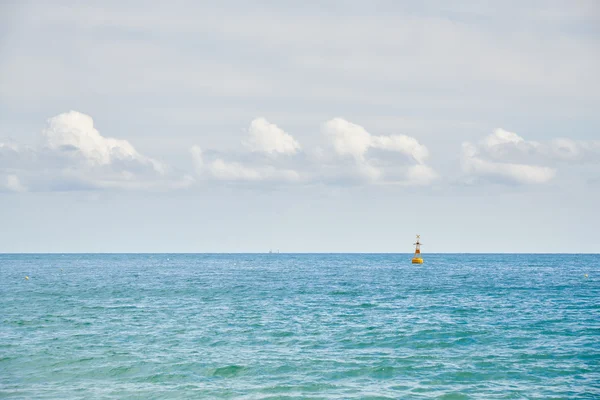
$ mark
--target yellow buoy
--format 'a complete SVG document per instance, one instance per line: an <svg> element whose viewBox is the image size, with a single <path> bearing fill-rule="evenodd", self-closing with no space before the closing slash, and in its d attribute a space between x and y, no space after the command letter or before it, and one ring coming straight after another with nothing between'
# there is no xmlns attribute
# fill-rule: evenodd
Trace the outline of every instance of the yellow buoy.
<svg viewBox="0 0 600 400"><path fill-rule="evenodd" d="M584 277L587 278L588 278L588 274L585 274Z"/></svg>
<svg viewBox="0 0 600 400"><path fill-rule="evenodd" d="M24 277L26 278L24 279L29 280L29 277L27 276Z"/></svg>
<svg viewBox="0 0 600 400"><path fill-rule="evenodd" d="M421 247L420 239L420 235L416 235L417 237L416 243L413 244L416 246L414 256L412 259L412 263L415 264L421 264L423 263L423 259L421 256L420 245Z"/></svg>

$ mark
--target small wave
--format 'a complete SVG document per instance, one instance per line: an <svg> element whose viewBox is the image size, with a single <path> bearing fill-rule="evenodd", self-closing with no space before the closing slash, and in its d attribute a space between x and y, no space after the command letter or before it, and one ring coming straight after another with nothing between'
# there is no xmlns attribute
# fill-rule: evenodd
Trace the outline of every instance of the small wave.
<svg viewBox="0 0 600 400"><path fill-rule="evenodd" d="M119 367L114 367L109 369L108 374L110 376L115 377L127 374L134 370L134 367L130 366L117 366Z"/></svg>
<svg viewBox="0 0 600 400"><path fill-rule="evenodd" d="M447 393L445 394L435 398L437 399L444 400L464 400L472 398L464 394L458 393Z"/></svg>
<svg viewBox="0 0 600 400"><path fill-rule="evenodd" d="M213 370L210 375L214 376L225 377L234 377L239 376L246 372L247 368L242 366L234 365L229 365L231 366L220 367Z"/></svg>
<svg viewBox="0 0 600 400"><path fill-rule="evenodd" d="M275 337L289 337L294 336L294 333L289 331L275 331L277 332L273 332L272 336Z"/></svg>
<svg viewBox="0 0 600 400"><path fill-rule="evenodd" d="M363 308L373 308L379 306L375 303L363 303L358 307Z"/></svg>

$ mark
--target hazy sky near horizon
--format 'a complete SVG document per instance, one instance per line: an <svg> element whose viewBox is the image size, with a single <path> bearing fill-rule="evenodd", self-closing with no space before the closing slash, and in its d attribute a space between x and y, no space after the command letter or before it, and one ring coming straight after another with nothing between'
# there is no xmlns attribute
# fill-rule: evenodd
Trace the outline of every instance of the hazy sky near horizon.
<svg viewBox="0 0 600 400"><path fill-rule="evenodd" d="M415 233L421 233L425 252L600 252L600 77L600 4L596 1L304 1L143 2L139 1L74 2L60 1L0 1L0 252L258 252L279 249L283 252L411 252Z"/></svg>

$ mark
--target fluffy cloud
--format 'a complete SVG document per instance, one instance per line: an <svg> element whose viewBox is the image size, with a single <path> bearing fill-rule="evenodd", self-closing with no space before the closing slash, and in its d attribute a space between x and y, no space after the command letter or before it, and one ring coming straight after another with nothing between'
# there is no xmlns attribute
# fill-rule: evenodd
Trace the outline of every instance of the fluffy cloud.
<svg viewBox="0 0 600 400"><path fill-rule="evenodd" d="M404 135L393 135L389 136L373 136L371 144L373 148L402 153L411 157L419 164L423 164L429 155L428 149L423 145L422 145L414 138Z"/></svg>
<svg viewBox="0 0 600 400"><path fill-rule="evenodd" d="M323 131L330 139L336 152L340 155L351 155L356 159L362 161L372 142L372 136L362 126L351 123L340 118L335 118L325 123L323 127Z"/></svg>
<svg viewBox="0 0 600 400"><path fill-rule="evenodd" d="M300 175L296 171L289 169L279 169L269 165L250 166L237 162L226 161L221 158L215 158L208 162L205 162L202 150L198 145L191 147L192 158L196 172L199 176L218 181L241 182L278 181L287 182L291 182L300 180Z"/></svg>
<svg viewBox="0 0 600 400"><path fill-rule="evenodd" d="M524 184L536 184L545 183L551 180L555 175L555 169L540 166L524 164L506 163L491 161L481 158L476 147L470 143L466 142L462 144L463 150L461 162L462 162L463 171L469 175L479 177L508 182Z"/></svg>
<svg viewBox="0 0 600 400"><path fill-rule="evenodd" d="M252 152L260 152L268 154L284 154L289 155L297 153L301 148L300 144L289 134L284 131L274 124L270 123L265 118L257 118L252 121L248 132L250 137L244 143Z"/></svg>
<svg viewBox="0 0 600 400"><path fill-rule="evenodd" d="M330 141L335 152L339 156L349 156L353 158L359 175L373 181L384 180L389 177L398 175L395 170L401 167L392 163L392 165L379 163L375 157L369 157L369 150L375 149L395 153L399 153L416 163L404 171L403 177L404 183L427 184L438 177L435 171L424 164L429 155L428 149L414 138L404 135L375 136L371 134L363 127L340 118L334 118L323 125L322 131Z"/></svg>
<svg viewBox="0 0 600 400"><path fill-rule="evenodd" d="M295 183L319 182L328 184L363 183L401 184L420 185L428 184L438 177L432 168L424 164L428 154L427 148L411 137L403 135L377 136L369 134L363 127L339 118L335 118L323 124L322 130L330 145L328 150L319 147L304 153L295 139L275 125L268 122L263 118L257 118L252 121L249 131L249 139L242 142L250 152L237 157L238 161L230 159L236 155L216 155L210 151L207 157L200 146L193 146L190 150L196 174L205 180L237 182L249 182L272 181ZM298 155L295 157L270 157L275 154L284 155ZM377 154L382 152L388 155Z"/></svg>
<svg viewBox="0 0 600 400"><path fill-rule="evenodd" d="M489 179L522 184L539 184L548 182L555 177L558 167L564 164L580 164L596 162L600 162L600 143L596 141L579 141L563 138L558 138L542 142L527 140L515 133L500 129L496 129L493 133L481 140L478 145L468 142L463 142L461 163L464 171L467 175Z"/></svg>
<svg viewBox="0 0 600 400"><path fill-rule="evenodd" d="M94 126L93 119L88 115L75 111L71 111L50 118L42 132L42 144L32 148L0 143L0 172L8 173L6 188L13 191L36 190L52 190L129 189L146 189L179 188L190 186L193 181L191 176L176 177L172 175L166 165L156 160L141 154L126 140L102 136Z"/></svg>
<svg viewBox="0 0 600 400"><path fill-rule="evenodd" d="M49 149L62 155L79 159L91 166L104 166L121 163L151 168L157 173L162 175L165 171L164 165L157 161L142 155L127 141L102 136L94 126L93 119L88 115L75 111L71 111L56 116L49 119L46 127L42 133Z"/></svg>
<svg viewBox="0 0 600 400"><path fill-rule="evenodd" d="M490 135L483 140L482 143L486 148L491 149L504 145L513 145L517 146L528 143L533 146L537 146L537 142L527 142L521 137L515 133L504 130L505 129L498 128Z"/></svg>
<svg viewBox="0 0 600 400"><path fill-rule="evenodd" d="M565 138L557 138L542 142L526 140L514 132L510 132L499 128L482 140L478 146L479 150L487 156L495 160L515 162L523 162L532 161L538 163L556 164L560 163L579 164L596 162L600 162L600 141L588 141L576 140Z"/></svg>
<svg viewBox="0 0 600 400"><path fill-rule="evenodd" d="M372 135L363 127L340 118L335 118L326 122L323 127L323 131L331 140L336 152L341 155L350 155L359 160L363 160L367 151L372 148L402 153L411 157L417 162L422 164L428 156L428 151L426 147L422 145L414 138L404 135L376 136Z"/></svg>
<svg viewBox="0 0 600 400"><path fill-rule="evenodd" d="M256 161L250 164L236 161L228 161L221 157L212 156L207 158L200 146L195 145L190 150L195 171L197 175L206 180L233 182L256 182L267 181L294 182L300 180L300 174L292 169L271 165L275 163L282 163L281 159L270 157ZM256 118L251 122L247 139L241 142L252 154L260 153L268 156L279 155L293 155L300 151L301 147L294 138L276 125L268 122L265 118Z"/></svg>
<svg viewBox="0 0 600 400"><path fill-rule="evenodd" d="M418 164L412 166L408 169L407 176L409 182L413 184L422 185L426 185L430 183L434 180L438 178L437 173L430 167L426 165Z"/></svg>

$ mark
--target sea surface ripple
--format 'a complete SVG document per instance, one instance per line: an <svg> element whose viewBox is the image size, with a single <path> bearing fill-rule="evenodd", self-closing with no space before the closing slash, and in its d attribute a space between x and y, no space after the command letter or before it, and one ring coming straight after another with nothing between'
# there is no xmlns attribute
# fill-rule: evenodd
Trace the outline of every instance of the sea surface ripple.
<svg viewBox="0 0 600 400"><path fill-rule="evenodd" d="M409 398L470 399L517 399L521 398L600 399L600 255L426 254L424 265L410 265L410 254L40 254L22 255L0 254L0 398L45 399L144 399L205 398L282 399L386 399Z"/></svg>

